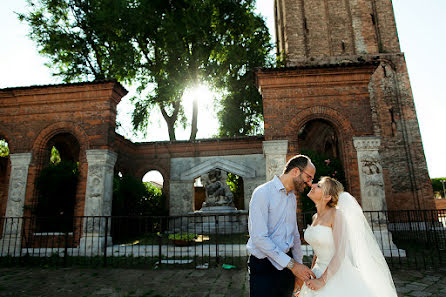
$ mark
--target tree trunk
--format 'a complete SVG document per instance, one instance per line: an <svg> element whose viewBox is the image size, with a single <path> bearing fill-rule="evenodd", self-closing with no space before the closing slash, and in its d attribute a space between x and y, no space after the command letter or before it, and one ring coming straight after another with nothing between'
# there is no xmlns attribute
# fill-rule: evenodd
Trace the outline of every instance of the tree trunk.
<svg viewBox="0 0 446 297"><path fill-rule="evenodd" d="M180 107L181 102L182 101L178 100L174 102L174 110L171 116L168 115L165 109L165 107L163 103L159 104L162 115L166 122L168 127L169 139L171 141L176 141L175 132L175 125Z"/></svg>
<svg viewBox="0 0 446 297"><path fill-rule="evenodd" d="M197 98L194 98L193 102L193 106L192 123L191 128L190 141L194 141L196 139L196 135L198 130L197 125L198 109L198 105Z"/></svg>

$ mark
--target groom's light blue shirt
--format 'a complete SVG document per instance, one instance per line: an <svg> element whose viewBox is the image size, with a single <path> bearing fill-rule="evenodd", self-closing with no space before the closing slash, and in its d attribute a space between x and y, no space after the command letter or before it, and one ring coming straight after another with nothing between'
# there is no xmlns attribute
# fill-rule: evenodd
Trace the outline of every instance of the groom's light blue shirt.
<svg viewBox="0 0 446 297"><path fill-rule="evenodd" d="M247 245L248 252L259 259L268 258L275 267L280 270L286 267L291 258L286 254L291 248L295 262L302 263L303 252L302 254L300 236L298 230L296 218L296 210L297 204L294 192L286 193L286 189L279 178L276 175L272 180L256 188L253 193L250 204L249 211L248 227L250 236Z"/></svg>

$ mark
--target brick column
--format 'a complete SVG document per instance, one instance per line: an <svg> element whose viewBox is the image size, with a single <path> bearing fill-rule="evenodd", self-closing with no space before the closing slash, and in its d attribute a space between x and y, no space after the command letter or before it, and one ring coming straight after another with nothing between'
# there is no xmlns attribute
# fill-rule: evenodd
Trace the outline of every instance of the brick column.
<svg viewBox="0 0 446 297"><path fill-rule="evenodd" d="M270 181L275 175L279 175L282 173L286 163L286 157L288 150L288 140L275 140L271 141L263 141L263 151L265 156L266 170L266 181Z"/></svg>
<svg viewBox="0 0 446 297"><path fill-rule="evenodd" d="M28 170L32 157L32 153L18 153L10 155L11 165L11 171L9 183L9 189L7 205L5 215L5 221L3 229L3 236L0 242L0 251L2 255L7 255L20 254L22 231L23 210L27 185Z"/></svg>
<svg viewBox="0 0 446 297"><path fill-rule="evenodd" d="M102 252L105 244L111 244L111 238L110 234L111 222L108 217L111 216L112 202L113 180L114 166L117 159L117 154L108 150L101 150L87 150L86 153L88 165L87 185L86 192L84 214L85 218L83 224L83 233L80 242L81 251L89 255L94 255ZM107 235L107 243L104 242Z"/></svg>

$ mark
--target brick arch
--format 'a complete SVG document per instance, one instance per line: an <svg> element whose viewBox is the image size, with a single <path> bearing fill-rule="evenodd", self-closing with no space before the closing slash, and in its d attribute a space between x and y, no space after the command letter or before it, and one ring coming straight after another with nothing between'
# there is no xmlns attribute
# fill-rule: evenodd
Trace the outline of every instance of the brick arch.
<svg viewBox="0 0 446 297"><path fill-rule="evenodd" d="M317 119L322 119L326 120L332 124L338 133L341 138L343 134L353 136L353 129L351 123L340 113L336 110L325 106L314 106L305 109L296 114L296 116L291 120L290 124L291 130L298 131L309 121Z"/></svg>
<svg viewBox="0 0 446 297"><path fill-rule="evenodd" d="M150 171L158 171L163 177L163 182L165 182L169 180L168 171L164 167L157 164L150 164L150 165L139 168L136 173L136 177L142 180L142 179L146 173L147 173Z"/></svg>
<svg viewBox="0 0 446 297"><path fill-rule="evenodd" d="M136 176L141 182L143 177L147 172L152 171L158 171L163 177L163 185L162 192L163 194L166 198L165 205L166 209L169 209L170 201L170 190L169 192L170 186L170 174L167 168L166 168L159 164L151 164L149 165L140 167L136 172Z"/></svg>
<svg viewBox="0 0 446 297"><path fill-rule="evenodd" d="M52 124L48 126L40 132L33 144L32 151L35 156L36 163L41 163L43 157L43 153L49 140L56 135L62 133L69 133L73 135L77 140L80 146L80 154L79 159L85 159L85 151L89 149L89 140L87 135L83 129L78 125L72 122L57 122L59 123Z"/></svg>
<svg viewBox="0 0 446 297"><path fill-rule="evenodd" d="M73 122L64 121L48 125L47 127L40 131L32 146L33 159L29 169L32 175L27 190L27 195L25 203L33 204L37 202L37 190L35 187L35 179L41 171L45 164L44 159L46 155L47 144L51 139L53 137L61 133L70 133L78 142L80 147L79 152L79 180L76 192L76 201L74 213L75 216L80 216L84 214L84 199L86 191L86 185L88 166L86 156L86 152L90 147L88 136L81 126Z"/></svg>
<svg viewBox="0 0 446 297"><path fill-rule="evenodd" d="M351 123L341 113L334 109L324 106L312 106L314 107L307 108L299 112L289 123L291 131L296 131L296 137L299 130L308 122L312 120L322 119L327 121L332 124L337 134L340 144L340 150L345 173L349 191L353 191L354 193L359 194L352 190L352 185L355 189L357 185L353 185L355 178L354 178L358 173L356 158L356 152L353 146L352 138L354 133Z"/></svg>

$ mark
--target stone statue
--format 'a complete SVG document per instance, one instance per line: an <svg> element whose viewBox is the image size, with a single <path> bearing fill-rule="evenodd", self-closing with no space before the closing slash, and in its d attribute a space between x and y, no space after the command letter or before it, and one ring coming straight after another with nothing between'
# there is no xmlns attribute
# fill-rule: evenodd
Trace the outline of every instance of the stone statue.
<svg viewBox="0 0 446 297"><path fill-rule="evenodd" d="M214 169L209 172L201 176L201 180L203 185L205 189L206 199L204 203L203 202L203 207L220 206L233 206L233 195L228 184L226 182L227 176L226 172L219 169Z"/></svg>

